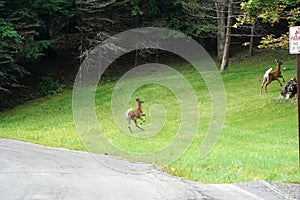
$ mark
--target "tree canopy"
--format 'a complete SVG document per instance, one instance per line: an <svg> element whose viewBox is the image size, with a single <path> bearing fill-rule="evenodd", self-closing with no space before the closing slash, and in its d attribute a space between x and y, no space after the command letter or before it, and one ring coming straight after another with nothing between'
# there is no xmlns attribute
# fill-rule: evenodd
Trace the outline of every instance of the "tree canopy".
<svg viewBox="0 0 300 200"><path fill-rule="evenodd" d="M300 20L299 15L300 17L300 4L299 0L276 0L278 1L270 0L249 0L242 3L241 6L244 11L244 15L238 19L241 24L245 23L254 24L258 22L268 23L274 25L280 23L284 23L288 25L283 28L284 33L280 35L271 34L264 37L261 42L260 48L278 48L276 47L287 48L288 46L288 35L287 30L288 26L292 26L299 25Z"/></svg>
<svg viewBox="0 0 300 200"><path fill-rule="evenodd" d="M66 31L68 21L74 17L76 13L74 5L75 1L63 0L55 0L51 1L43 0L0 0L0 67L0 92L4 91L8 92L11 88L19 86L17 79L27 73L26 66L28 62L37 61L44 55L44 50L51 46L52 42L59 33Z"/></svg>

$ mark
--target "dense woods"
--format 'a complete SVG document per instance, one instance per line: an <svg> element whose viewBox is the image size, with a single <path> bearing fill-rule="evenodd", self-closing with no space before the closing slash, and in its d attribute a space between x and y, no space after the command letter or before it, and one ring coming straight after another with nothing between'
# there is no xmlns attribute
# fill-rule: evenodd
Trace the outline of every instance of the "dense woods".
<svg viewBox="0 0 300 200"><path fill-rule="evenodd" d="M287 48L288 40L288 26L299 24L300 4L298 0L282 0L276 1L266 0L262 1L258 0L245 1L237 0L168 0L164 1L160 0L56 0L49 1L44 0L0 0L0 108L10 107L23 100L58 92L63 88L62 83L72 80L81 61L88 51L110 36L123 31L138 27L146 27L151 26L168 28L180 31L197 40L218 60L222 61L221 70L227 70L229 56L235 56L230 54L230 46L235 45L250 44L251 48L258 45L263 48Z"/></svg>

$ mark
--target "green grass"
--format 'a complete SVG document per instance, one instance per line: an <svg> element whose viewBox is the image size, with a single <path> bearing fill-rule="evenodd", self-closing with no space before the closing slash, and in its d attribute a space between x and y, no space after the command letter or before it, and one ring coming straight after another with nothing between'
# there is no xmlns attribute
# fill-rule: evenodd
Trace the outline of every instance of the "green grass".
<svg viewBox="0 0 300 200"><path fill-rule="evenodd" d="M235 63L230 64L230 69L222 74L226 92L226 118L222 132L217 144L207 157L200 159L199 153L211 119L211 100L206 86L202 79L191 66L179 64L174 66L190 83L198 98L200 122L195 139L184 155L174 162L167 166L162 163L157 163L165 170L173 174L189 179L209 183L227 183L259 180L263 179L273 181L300 183L300 172L298 156L297 100L281 100L280 95L281 88L276 81L269 85L267 94L260 95L259 92L262 76L266 69L276 66L274 59L278 56L278 52L262 52L254 58L248 58L239 54ZM111 110L111 96L116 83L99 84L96 95L95 103L97 118L106 137L115 145L126 151L140 153L151 152L163 147L175 138L180 122L180 104L172 91L165 87L155 84L147 84L136 90L132 95L130 105L135 108L136 104L133 98L138 96L146 101L142 110L149 115L147 121L143 126L147 130L143 132L133 127L134 132L133 136L126 134L116 125ZM81 150L87 150L75 128L72 113L72 91L66 91L56 96L42 98L25 104L0 114L0 137L27 141L49 146ZM284 54L279 54L287 70L282 72L286 80L296 75L295 58ZM150 135L154 129L152 125L158 117L166 117L165 124L158 134ZM166 112L166 116L160 116L152 110L155 104L163 106ZM124 126L126 130L126 120Z"/></svg>

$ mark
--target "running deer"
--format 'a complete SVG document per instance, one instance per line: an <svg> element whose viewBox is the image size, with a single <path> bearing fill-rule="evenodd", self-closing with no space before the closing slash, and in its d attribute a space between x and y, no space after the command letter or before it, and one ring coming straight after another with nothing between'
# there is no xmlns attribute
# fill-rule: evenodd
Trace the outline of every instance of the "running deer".
<svg viewBox="0 0 300 200"><path fill-rule="evenodd" d="M285 82L284 78L281 74L280 68L282 64L282 62L276 59L275 60L277 64L277 65L276 69L272 71L272 68L268 69L265 73L263 77L263 80L261 86L260 93L262 93L263 86L264 88L265 86L265 91L267 94L267 87L272 81L277 80L279 83L281 87L282 85L282 84L278 78L282 78L283 82Z"/></svg>
<svg viewBox="0 0 300 200"><path fill-rule="evenodd" d="M145 102L143 101L139 98L136 98L138 99L134 99L136 100L138 104L138 108L132 112L133 108L131 108L127 110L125 116L126 114L126 118L128 122L128 127L131 133L132 133L131 124L131 120L133 120L137 128L142 129L140 130L145 130L139 126L138 127L137 120L137 119L141 119L144 123L146 121L146 115L147 114L143 113L142 108L142 104ZM145 117L143 120L142 117L143 116ZM139 123L142 124L142 123L143 122Z"/></svg>

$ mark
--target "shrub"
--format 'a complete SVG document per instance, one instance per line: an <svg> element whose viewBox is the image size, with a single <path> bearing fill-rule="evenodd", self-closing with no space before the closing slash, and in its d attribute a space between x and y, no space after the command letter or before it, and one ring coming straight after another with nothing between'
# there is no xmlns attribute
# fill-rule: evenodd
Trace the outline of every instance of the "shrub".
<svg viewBox="0 0 300 200"><path fill-rule="evenodd" d="M65 85L61 83L57 80L53 74L49 73L48 72L45 76L41 77L41 83L39 84L38 91L36 96L39 97L43 96L52 95L62 92L65 87Z"/></svg>

